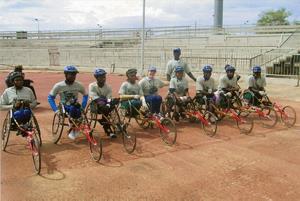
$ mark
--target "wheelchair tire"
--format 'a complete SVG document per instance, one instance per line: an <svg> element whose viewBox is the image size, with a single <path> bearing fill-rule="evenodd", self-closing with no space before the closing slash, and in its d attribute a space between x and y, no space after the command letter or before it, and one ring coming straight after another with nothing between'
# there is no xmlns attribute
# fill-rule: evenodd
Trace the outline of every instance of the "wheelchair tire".
<svg viewBox="0 0 300 201"><path fill-rule="evenodd" d="M10 115L10 111L8 112L7 113L3 123L1 137L1 146L2 144L1 148L4 152L6 148L8 143L10 132L11 120Z"/></svg>
<svg viewBox="0 0 300 201"><path fill-rule="evenodd" d="M63 131L65 115L62 113L55 113L53 118L52 127L52 135L53 139L52 139L54 144L57 144L61 137Z"/></svg>

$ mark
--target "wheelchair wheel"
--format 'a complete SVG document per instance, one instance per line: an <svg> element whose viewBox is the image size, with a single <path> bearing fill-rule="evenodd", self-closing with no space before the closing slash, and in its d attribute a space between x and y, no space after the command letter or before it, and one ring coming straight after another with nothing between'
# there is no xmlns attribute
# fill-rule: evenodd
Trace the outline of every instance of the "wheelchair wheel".
<svg viewBox="0 0 300 201"><path fill-rule="evenodd" d="M100 136L98 135L93 135L91 131L90 134L91 141L89 141L90 153L93 160L97 162L101 159L102 155L102 141Z"/></svg>
<svg viewBox="0 0 300 201"><path fill-rule="evenodd" d="M142 114L139 114L134 117L136 121L141 128L146 129L150 127L150 122L147 117L146 119Z"/></svg>
<svg viewBox="0 0 300 201"><path fill-rule="evenodd" d="M242 134L249 134L251 133L253 129L254 123L252 119L240 117L239 120L236 121L237 125L237 126Z"/></svg>
<svg viewBox="0 0 300 201"><path fill-rule="evenodd" d="M127 153L132 154L136 147L136 136L134 132L132 130L132 126L128 123L126 123L126 124L122 126L122 135L123 145Z"/></svg>
<svg viewBox="0 0 300 201"><path fill-rule="evenodd" d="M40 173L41 167L41 159L40 146L40 142L37 135L33 135L33 138L30 143L31 143L32 151L31 149L32 153L32 156L34 167L35 172L38 174Z"/></svg>
<svg viewBox="0 0 300 201"><path fill-rule="evenodd" d="M97 120L97 115L99 114L92 112L91 105L93 104L91 101L87 107L85 112L86 114L87 120L88 118L88 123L89 123L92 130L93 131L96 126Z"/></svg>
<svg viewBox="0 0 300 201"><path fill-rule="evenodd" d="M296 113L295 109L290 106L286 106L282 109L281 114L281 118L282 122L286 125L285 126L289 128L295 125L296 121Z"/></svg>
<svg viewBox="0 0 300 201"><path fill-rule="evenodd" d="M212 113L208 111L206 111L203 116L206 121L207 122L202 122L203 128L206 134L207 135L211 137L212 137L216 134L217 130L217 124L218 118Z"/></svg>
<svg viewBox="0 0 300 201"><path fill-rule="evenodd" d="M278 118L277 112L271 107L269 107L265 106L261 108L261 112L264 114L259 115L260 122L262 123L263 127L270 128L272 128L277 124Z"/></svg>
<svg viewBox="0 0 300 201"><path fill-rule="evenodd" d="M169 118L164 118L161 120L161 124L162 128L160 128L160 135L162 139L166 144L171 146L172 145L176 143L177 135L177 130L175 125L173 121Z"/></svg>
<svg viewBox="0 0 300 201"><path fill-rule="evenodd" d="M33 125L32 124L33 128L35 128L38 140L39 140L39 145L42 146L42 141L40 128L37 120L35 116L32 114L33 122L32 121Z"/></svg>
<svg viewBox="0 0 300 201"><path fill-rule="evenodd" d="M55 113L53 118L52 127L52 135L53 139L52 139L54 144L58 143L58 142L60 139L63 131L65 116L63 113Z"/></svg>
<svg viewBox="0 0 300 201"><path fill-rule="evenodd" d="M10 132L11 123L10 112L7 112L6 116L4 120L2 128L1 141L2 141L1 144L2 146L1 147L4 152L5 150L6 149L9 138Z"/></svg>

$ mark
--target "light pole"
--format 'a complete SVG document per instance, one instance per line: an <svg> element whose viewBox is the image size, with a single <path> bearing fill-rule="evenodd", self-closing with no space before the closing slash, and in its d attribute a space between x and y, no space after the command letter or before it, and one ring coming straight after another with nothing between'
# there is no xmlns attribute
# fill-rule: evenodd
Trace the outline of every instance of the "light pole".
<svg viewBox="0 0 300 201"><path fill-rule="evenodd" d="M39 40L39 19L37 18L33 19L37 22L37 34Z"/></svg>
<svg viewBox="0 0 300 201"><path fill-rule="evenodd" d="M97 24L97 25L99 29L99 38L102 38L102 26L99 24Z"/></svg>
<svg viewBox="0 0 300 201"><path fill-rule="evenodd" d="M145 28L145 0L143 0L143 21L142 32L141 51L141 76L144 76L144 44Z"/></svg>

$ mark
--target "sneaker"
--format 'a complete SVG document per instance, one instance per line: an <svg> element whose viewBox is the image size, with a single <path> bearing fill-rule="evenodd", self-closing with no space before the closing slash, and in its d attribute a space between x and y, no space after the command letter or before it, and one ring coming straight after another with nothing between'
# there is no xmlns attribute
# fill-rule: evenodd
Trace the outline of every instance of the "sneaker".
<svg viewBox="0 0 300 201"><path fill-rule="evenodd" d="M77 131L71 130L71 131L68 135L68 136L71 140L75 140L78 135L79 135L79 131Z"/></svg>
<svg viewBox="0 0 300 201"><path fill-rule="evenodd" d="M112 133L109 134L110 138L117 138L116 134Z"/></svg>

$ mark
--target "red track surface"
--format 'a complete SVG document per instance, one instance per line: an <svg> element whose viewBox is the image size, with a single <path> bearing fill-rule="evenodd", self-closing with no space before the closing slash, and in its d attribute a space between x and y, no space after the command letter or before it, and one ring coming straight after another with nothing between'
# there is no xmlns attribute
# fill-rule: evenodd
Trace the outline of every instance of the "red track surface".
<svg viewBox="0 0 300 201"><path fill-rule="evenodd" d="M62 73L28 73L25 75L35 81L34 85L37 91L38 99L42 104L35 110L41 129L44 142L42 149L42 165L41 176L34 175L30 152L26 148L24 139L14 135L10 138L6 152L1 152L1 200L145 200L265 200L300 200L300 127L297 121L295 128L287 129L280 123L273 129L264 129L256 121L253 133L249 136L240 134L234 122L230 120L224 120L219 124L218 133L214 138L207 137L202 130L187 122L179 123L177 128L178 132L177 144L172 147L166 146L161 140L157 129L142 130L137 127L137 150L131 155L127 154L124 150L120 139L114 140L104 139L104 157L99 164L94 162L90 159L88 147L85 137L80 137L75 143L68 139L65 132L58 145L54 145L51 141L51 123L53 115L47 102L47 96L54 83L65 78ZM110 75L107 81L113 88L113 93L116 95L124 76ZM94 79L91 74L79 74L77 79L87 87ZM292 105L297 111L299 117L300 108L299 103L285 100L284 104ZM97 125L97 131L103 136L103 130ZM1 126L3 121L5 112L1 112ZM0 77L3 81L6 74L1 73ZM1 87L3 92L4 86L2 80ZM167 93L165 88L162 93Z"/></svg>

